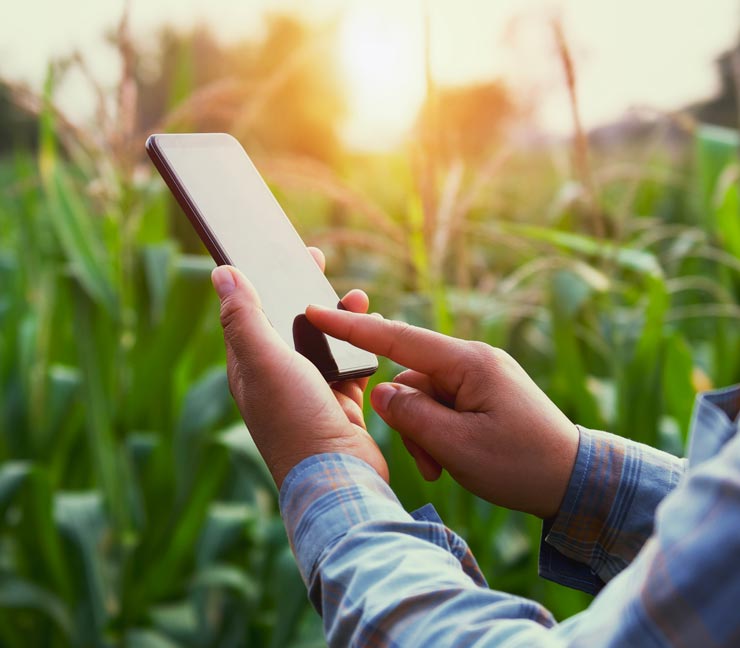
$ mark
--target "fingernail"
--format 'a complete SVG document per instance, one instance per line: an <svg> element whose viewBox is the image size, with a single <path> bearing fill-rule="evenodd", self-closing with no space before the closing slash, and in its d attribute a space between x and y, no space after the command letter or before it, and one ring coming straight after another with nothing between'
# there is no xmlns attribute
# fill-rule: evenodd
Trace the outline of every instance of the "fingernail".
<svg viewBox="0 0 740 648"><path fill-rule="evenodd" d="M233 291L235 287L235 282L233 274L227 266L217 266L211 274L212 283L220 299L223 299Z"/></svg>
<svg viewBox="0 0 740 648"><path fill-rule="evenodd" d="M381 383L376 386L371 393L371 398L373 406L377 409L383 411L388 411L391 401L398 392L401 386L390 383Z"/></svg>
<svg viewBox="0 0 740 648"><path fill-rule="evenodd" d="M321 312L333 312L338 309L333 309L322 305L314 304L309 304L306 309L306 313L309 314L309 310L314 313ZM339 309L341 309L341 301L340 303Z"/></svg>

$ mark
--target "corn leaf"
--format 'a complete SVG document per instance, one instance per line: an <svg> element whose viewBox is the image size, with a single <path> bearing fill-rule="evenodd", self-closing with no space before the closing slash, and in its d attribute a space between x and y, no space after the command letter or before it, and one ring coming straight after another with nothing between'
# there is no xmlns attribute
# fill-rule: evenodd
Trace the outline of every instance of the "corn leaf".
<svg viewBox="0 0 740 648"><path fill-rule="evenodd" d="M0 581L0 609L7 611L12 610L16 611L27 609L35 610L52 621L62 632L67 642L72 640L74 625L72 616L69 609L57 596L33 583L11 576L4 576Z"/></svg>

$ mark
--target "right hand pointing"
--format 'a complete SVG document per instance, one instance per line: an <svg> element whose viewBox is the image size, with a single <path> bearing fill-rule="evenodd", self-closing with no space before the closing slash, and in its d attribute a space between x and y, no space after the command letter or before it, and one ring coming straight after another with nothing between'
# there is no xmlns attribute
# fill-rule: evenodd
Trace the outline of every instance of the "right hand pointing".
<svg viewBox="0 0 740 648"><path fill-rule="evenodd" d="M577 453L579 434L577 429L537 386L515 360L503 351L480 342L464 341L400 322L310 305L306 312L308 319L323 332L390 359L408 368L391 382L378 384L371 393L371 405L387 424L399 432L424 476L432 480L440 474L436 464L446 469L456 481L472 492L495 504L528 512L546 518L556 514L566 490Z"/></svg>

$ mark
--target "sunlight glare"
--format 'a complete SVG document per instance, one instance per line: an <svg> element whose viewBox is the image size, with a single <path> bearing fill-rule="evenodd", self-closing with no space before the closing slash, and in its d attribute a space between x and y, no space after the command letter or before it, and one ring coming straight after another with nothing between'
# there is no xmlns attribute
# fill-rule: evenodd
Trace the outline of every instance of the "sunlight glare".
<svg viewBox="0 0 740 648"><path fill-rule="evenodd" d="M344 139L352 145L365 149L382 149L394 144L406 133L416 116L424 96L423 35L420 16L401 12L399 8L378 3L372 6L357 7L346 14L339 34L339 56L349 104L349 116L344 128Z"/></svg>

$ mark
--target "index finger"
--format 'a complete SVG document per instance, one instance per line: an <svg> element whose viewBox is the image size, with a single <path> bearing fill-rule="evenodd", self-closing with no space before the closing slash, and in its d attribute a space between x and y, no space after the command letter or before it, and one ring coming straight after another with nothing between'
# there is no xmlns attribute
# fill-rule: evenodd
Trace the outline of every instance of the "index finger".
<svg viewBox="0 0 740 648"><path fill-rule="evenodd" d="M447 374L462 358L464 351L464 344L461 340L399 321L380 319L368 315L310 305L305 314L312 324L330 336L347 341L356 346L376 354L387 357L401 365L429 375L440 376Z"/></svg>

